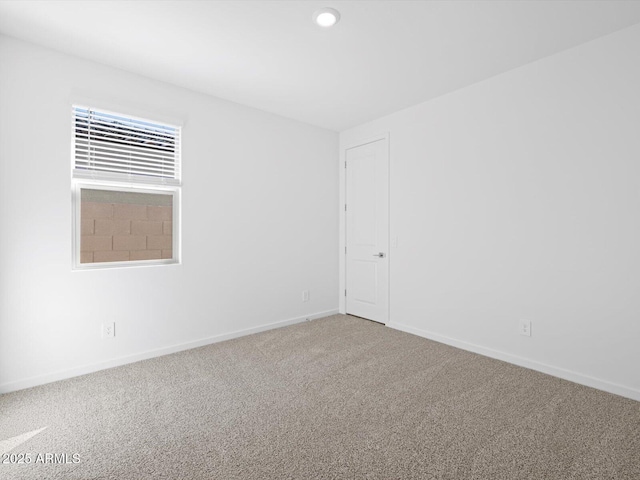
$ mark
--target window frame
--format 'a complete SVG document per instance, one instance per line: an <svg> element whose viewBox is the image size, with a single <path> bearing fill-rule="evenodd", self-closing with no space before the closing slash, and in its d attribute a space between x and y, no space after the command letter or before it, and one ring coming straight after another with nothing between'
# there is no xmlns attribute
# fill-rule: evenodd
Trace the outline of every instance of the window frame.
<svg viewBox="0 0 640 480"><path fill-rule="evenodd" d="M181 126L169 124L165 122L146 119L97 107L89 107L100 112L112 114L131 119L160 124L178 129L178 140L175 153L176 175L174 179L147 177L136 175L106 173L88 170L79 174L75 168L76 164L76 156L75 111L77 107L86 108L74 103L71 107L71 176L72 232L72 270L77 271L148 266L177 265L181 264L181 192L182 185L181 178ZM81 263L81 189L87 189L165 195L172 195L172 259L135 260Z"/></svg>

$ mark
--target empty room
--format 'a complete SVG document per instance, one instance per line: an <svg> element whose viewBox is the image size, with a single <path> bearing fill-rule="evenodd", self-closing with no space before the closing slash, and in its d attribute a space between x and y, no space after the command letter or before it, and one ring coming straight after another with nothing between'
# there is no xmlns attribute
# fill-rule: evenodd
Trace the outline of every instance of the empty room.
<svg viewBox="0 0 640 480"><path fill-rule="evenodd" d="M640 1L590 0L382 1L0 0L0 479L5 480L237 480L290 479L561 480L640 480Z"/></svg>

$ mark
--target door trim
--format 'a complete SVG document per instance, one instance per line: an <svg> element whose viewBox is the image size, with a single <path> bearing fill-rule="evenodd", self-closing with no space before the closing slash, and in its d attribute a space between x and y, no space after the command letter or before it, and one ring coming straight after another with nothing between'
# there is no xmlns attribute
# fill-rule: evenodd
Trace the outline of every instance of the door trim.
<svg viewBox="0 0 640 480"><path fill-rule="evenodd" d="M346 171L345 166L347 150L375 142L381 140L386 140L387 144L387 155L389 183L389 229L388 233L390 242L391 236L391 199L392 195L391 188L391 159L390 136L389 132L385 132L377 135L362 137L356 140L340 144L339 167L339 266L339 312L346 315L346 301L344 292L346 288L346 257L345 253L346 243L346 215L344 207L346 200ZM390 293L391 289L392 269L392 259L393 255L391 244L389 242L390 247L388 253L389 274L388 291L388 310L387 312L388 324L392 323L391 310L391 298Z"/></svg>

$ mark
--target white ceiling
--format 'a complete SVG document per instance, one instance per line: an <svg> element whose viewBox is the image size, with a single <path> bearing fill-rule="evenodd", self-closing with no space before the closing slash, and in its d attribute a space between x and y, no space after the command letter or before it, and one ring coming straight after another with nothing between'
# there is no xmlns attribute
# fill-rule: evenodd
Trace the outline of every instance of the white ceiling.
<svg viewBox="0 0 640 480"><path fill-rule="evenodd" d="M640 22L640 1L335 1L81 1L4 1L0 1L0 32L62 51L329 129L339 131L454 90ZM333 29L323 30L311 23L312 12L328 5L341 11L342 19Z"/></svg>

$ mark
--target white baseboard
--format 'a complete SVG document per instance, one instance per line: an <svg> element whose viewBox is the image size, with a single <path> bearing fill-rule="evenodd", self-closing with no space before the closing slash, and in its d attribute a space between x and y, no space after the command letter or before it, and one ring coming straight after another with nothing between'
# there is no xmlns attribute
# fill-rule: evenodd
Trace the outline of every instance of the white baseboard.
<svg viewBox="0 0 640 480"><path fill-rule="evenodd" d="M82 375L139 361L174 353L248 335L299 323L309 320L313 320L337 314L339 309L335 309L271 323L250 328L213 336L198 340L169 346L116 358L105 361L40 375L34 376L21 380L0 384L0 394L7 393Z"/></svg>
<svg viewBox="0 0 640 480"><path fill-rule="evenodd" d="M635 389L579 373L526 358L470 343L399 323L387 323L388 327L409 333L445 344L486 356L557 377L576 383L594 388L618 395L635 400L640 401L640 390Z"/></svg>

